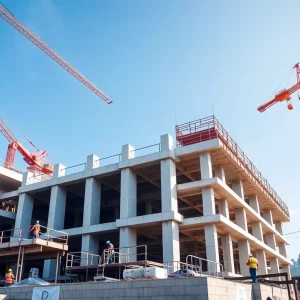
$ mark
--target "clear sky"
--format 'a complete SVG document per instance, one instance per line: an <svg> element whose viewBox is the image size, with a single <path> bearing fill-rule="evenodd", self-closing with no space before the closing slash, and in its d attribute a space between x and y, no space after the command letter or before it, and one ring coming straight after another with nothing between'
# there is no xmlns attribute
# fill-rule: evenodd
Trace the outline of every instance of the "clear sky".
<svg viewBox="0 0 300 300"><path fill-rule="evenodd" d="M285 226L285 232L300 231L299 185L300 103L294 95L294 112L287 111L285 104L279 104L262 114L256 111L257 106L267 101L294 64L300 60L300 40L296 38L300 22L299 16L300 4L299 0L234 1L167 0L161 1L147 0L101 0L1 0L15 16L113 99L114 103L108 106L2 20L0 20L1 92L1 107L39 147L48 150L54 163L61 162L68 166L84 162L88 154L94 153L101 157L119 153L122 145L129 143L136 147L158 143L160 134L169 133L174 134L175 119L180 123L211 115L212 111L269 181L291 210L291 223ZM296 257L300 251L299 233L289 236L289 257ZM0 137L0 159L5 157L7 141ZM296 77L292 77L290 84L295 82Z"/></svg>

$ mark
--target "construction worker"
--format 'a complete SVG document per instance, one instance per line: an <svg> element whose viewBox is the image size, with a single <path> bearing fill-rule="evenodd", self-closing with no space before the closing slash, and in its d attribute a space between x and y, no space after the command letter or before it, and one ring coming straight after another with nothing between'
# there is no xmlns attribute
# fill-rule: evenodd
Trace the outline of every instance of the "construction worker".
<svg viewBox="0 0 300 300"><path fill-rule="evenodd" d="M252 279L253 284L254 283L257 283L257 271L258 267L259 263L258 265L258 261L251 253L247 262L248 263L246 263L249 268L249 272Z"/></svg>
<svg viewBox="0 0 300 300"><path fill-rule="evenodd" d="M40 230L40 228L39 221L36 221L36 225L35 223L32 227L31 225L30 232L31 234L33 239L35 238L39 238Z"/></svg>
<svg viewBox="0 0 300 300"><path fill-rule="evenodd" d="M109 241L106 242L106 243L108 246L108 263L112 263L114 251L114 245Z"/></svg>
<svg viewBox="0 0 300 300"><path fill-rule="evenodd" d="M14 282L15 277L14 277L12 269L9 269L7 274L5 276L5 285L6 287L10 287Z"/></svg>

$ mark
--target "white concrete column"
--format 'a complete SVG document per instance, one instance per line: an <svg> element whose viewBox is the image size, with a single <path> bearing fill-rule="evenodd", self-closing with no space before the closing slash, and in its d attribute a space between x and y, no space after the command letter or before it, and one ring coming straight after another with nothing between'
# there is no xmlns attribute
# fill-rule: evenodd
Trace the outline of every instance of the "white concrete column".
<svg viewBox="0 0 300 300"><path fill-rule="evenodd" d="M282 272L287 273L288 273L289 279L290 281L291 278L290 265L286 264L287 265L282 265Z"/></svg>
<svg viewBox="0 0 300 300"><path fill-rule="evenodd" d="M92 154L88 156L87 155L86 170L96 169L94 168L99 168L100 166L100 162L99 157L93 154Z"/></svg>
<svg viewBox="0 0 300 300"><path fill-rule="evenodd" d="M53 186L51 189L51 193L50 200L48 218L48 223L47 227L54 229L60 230L64 229L65 210L66 204L66 191L63 187L59 186Z"/></svg>
<svg viewBox="0 0 300 300"><path fill-rule="evenodd" d="M241 275L245 276L249 276L249 269L247 265L246 264L248 260L250 252L250 248L248 240L242 240L238 242L239 255L240 267Z"/></svg>
<svg viewBox="0 0 300 300"><path fill-rule="evenodd" d="M85 188L84 206L83 219L83 226L95 225L100 223L100 217L101 195L101 185L95 178L91 177L86 179Z"/></svg>
<svg viewBox="0 0 300 300"><path fill-rule="evenodd" d="M224 168L222 166L218 166L214 168L215 174L215 176L221 180L221 181L226 182L225 173Z"/></svg>
<svg viewBox="0 0 300 300"><path fill-rule="evenodd" d="M277 257L273 257L271 258L270 259L270 264L271 270L271 274L275 274L280 272L278 259ZM277 278L276 276L276 278L272 278L272 280L280 280L280 277Z"/></svg>
<svg viewBox="0 0 300 300"><path fill-rule="evenodd" d="M176 186L177 182L176 177L176 166L175 162L171 159L164 159L166 160L161 160L160 164L161 168L161 194L162 208L162 212L166 212L173 211L178 212L177 194L177 190ZM174 148L173 138L169 134L165 134L160 137L161 143L161 151L173 150Z"/></svg>
<svg viewBox="0 0 300 300"><path fill-rule="evenodd" d="M267 264L266 259L265 251L263 250L256 250L256 258L258 261L259 266L258 267L258 273L259 275L263 275L268 274Z"/></svg>
<svg viewBox="0 0 300 300"><path fill-rule="evenodd" d="M179 232L179 224L173 221L162 222L162 231L163 253L163 262L166 263L170 263L170 266L172 266L172 262L176 262L180 261L180 253ZM173 264L174 269L177 265L178 264ZM171 272L172 268L167 271ZM175 269L172 270L175 271Z"/></svg>
<svg viewBox="0 0 300 300"><path fill-rule="evenodd" d="M53 229L60 230L64 229L65 210L66 204L66 191L63 187L59 186L54 186L51 188L50 205L49 204L48 222L47 227ZM56 263L56 259L52 259L50 260L45 260L44 263L43 274L43 278L53 278L55 275Z"/></svg>
<svg viewBox="0 0 300 300"><path fill-rule="evenodd" d="M263 232L261 222L254 222L250 225L252 225L252 235L257 239L261 241L265 241L263 239Z"/></svg>
<svg viewBox="0 0 300 300"><path fill-rule="evenodd" d="M287 254L286 247L285 243L278 243L278 247L279 253L283 256L287 258Z"/></svg>
<svg viewBox="0 0 300 300"><path fill-rule="evenodd" d="M62 164L56 164L54 165L53 174L53 178L57 178L60 177L65 176L65 170L66 166Z"/></svg>
<svg viewBox="0 0 300 300"><path fill-rule="evenodd" d="M267 245L276 251L277 251L276 246L276 241L274 233L270 232L266 234L266 237Z"/></svg>
<svg viewBox="0 0 300 300"><path fill-rule="evenodd" d="M203 214L204 216L208 215L212 215L216 213L215 208L215 201L214 192L213 188L209 187L207 187L202 189L202 196L203 210Z"/></svg>
<svg viewBox="0 0 300 300"><path fill-rule="evenodd" d="M19 195L18 208L16 215L14 237L18 237L20 233L20 228L24 228L22 232L22 237L27 239L29 235L28 231L31 224L32 214L33 209L34 197L30 195L27 193L23 193Z"/></svg>
<svg viewBox="0 0 300 300"><path fill-rule="evenodd" d="M254 211L260 215L260 208L258 199L257 195L253 195L249 197L249 204L250 206Z"/></svg>
<svg viewBox="0 0 300 300"><path fill-rule="evenodd" d="M273 217L271 209L266 209L264 210L263 211L263 216L266 221L273 226L274 226L273 223Z"/></svg>
<svg viewBox="0 0 300 300"><path fill-rule="evenodd" d="M28 184L31 184L35 182L32 181L33 179L34 174L32 172L28 171L26 172L25 172L21 175L23 175L22 180L22 184L20 185L25 186Z"/></svg>
<svg viewBox="0 0 300 300"><path fill-rule="evenodd" d="M133 262L137 261L137 247L136 249L137 243L137 233L135 228L125 227L124 228L120 228L119 235L120 235L119 242L119 252L123 253L125 255L121 258L123 262ZM145 249L141 249L141 251L145 252ZM142 259L140 255L139 259L142 260L143 258ZM147 259L146 257L145 260Z"/></svg>
<svg viewBox="0 0 300 300"><path fill-rule="evenodd" d="M248 232L248 228L247 221L246 212L244 208L239 208L235 209L235 216L236 224L243 229Z"/></svg>
<svg viewBox="0 0 300 300"><path fill-rule="evenodd" d="M218 201L218 207L219 213L228 219L229 219L229 212L228 203L226 199L221 199L219 200Z"/></svg>
<svg viewBox="0 0 300 300"><path fill-rule="evenodd" d="M244 193L243 184L242 180L236 180L232 182L232 189L240 198L244 200Z"/></svg>
<svg viewBox="0 0 300 300"><path fill-rule="evenodd" d="M208 179L208 178L212 178L212 169L211 156L209 152L205 152L200 154L200 164L201 180Z"/></svg>
<svg viewBox="0 0 300 300"><path fill-rule="evenodd" d="M274 222L275 226L275 228L282 236L283 234L283 226L282 222Z"/></svg>
<svg viewBox="0 0 300 300"><path fill-rule="evenodd" d="M82 235L82 239L81 250L82 252L86 252L81 254L81 266L86 266L88 263L88 258L91 259L86 253L99 255L98 254L99 250L99 237L95 235L88 234Z"/></svg>
<svg viewBox="0 0 300 300"><path fill-rule="evenodd" d="M207 260L213 261L217 263L219 263L219 251L218 240L217 229L215 224L208 224L204 226L205 238L206 250L206 254ZM211 274L216 269L214 265L213 264L209 264L208 266L208 270ZM220 271L219 265L218 267L217 265L217 270Z"/></svg>
<svg viewBox="0 0 300 300"><path fill-rule="evenodd" d="M221 239L223 254L224 266L225 272L234 273L235 273L234 260L233 249L231 236L229 235L223 235L222 234Z"/></svg>

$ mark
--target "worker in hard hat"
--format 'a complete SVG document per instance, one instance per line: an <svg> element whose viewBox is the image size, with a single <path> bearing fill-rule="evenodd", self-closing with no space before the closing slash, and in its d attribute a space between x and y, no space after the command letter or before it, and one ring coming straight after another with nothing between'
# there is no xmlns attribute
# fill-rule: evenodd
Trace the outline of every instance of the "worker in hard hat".
<svg viewBox="0 0 300 300"><path fill-rule="evenodd" d="M259 263L258 265L258 261L251 253L247 262L248 263L246 263L249 268L249 272L252 279L253 284L254 283L257 283L257 273L258 267Z"/></svg>
<svg viewBox="0 0 300 300"><path fill-rule="evenodd" d="M112 263L113 259L114 249L114 245L109 241L106 242L108 249L107 247L108 251L108 263Z"/></svg>
<svg viewBox="0 0 300 300"><path fill-rule="evenodd" d="M40 231L41 231L38 219L35 224L32 227L31 225L30 232L31 234L33 239L35 238L39 238Z"/></svg>
<svg viewBox="0 0 300 300"><path fill-rule="evenodd" d="M5 286L8 287L9 287L14 283L15 277L14 277L12 269L8 269L8 273L5 276Z"/></svg>

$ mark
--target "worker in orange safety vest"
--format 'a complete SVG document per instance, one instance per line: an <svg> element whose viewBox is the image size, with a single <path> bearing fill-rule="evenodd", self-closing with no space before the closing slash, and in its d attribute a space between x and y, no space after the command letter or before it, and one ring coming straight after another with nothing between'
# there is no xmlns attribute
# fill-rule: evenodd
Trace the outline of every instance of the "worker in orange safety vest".
<svg viewBox="0 0 300 300"><path fill-rule="evenodd" d="M15 277L14 276L12 270L13 269L9 269L7 274L5 276L5 286L7 287L11 286L14 282Z"/></svg>
<svg viewBox="0 0 300 300"><path fill-rule="evenodd" d="M258 261L251 253L247 262L248 263L246 263L249 268L249 272L252 279L253 284L254 283L257 283L257 271L258 267L259 263L258 265Z"/></svg>
<svg viewBox="0 0 300 300"><path fill-rule="evenodd" d="M30 232L33 239L35 238L39 238L40 231L41 231L39 223L39 221L36 221L36 225L35 223L30 229Z"/></svg>

